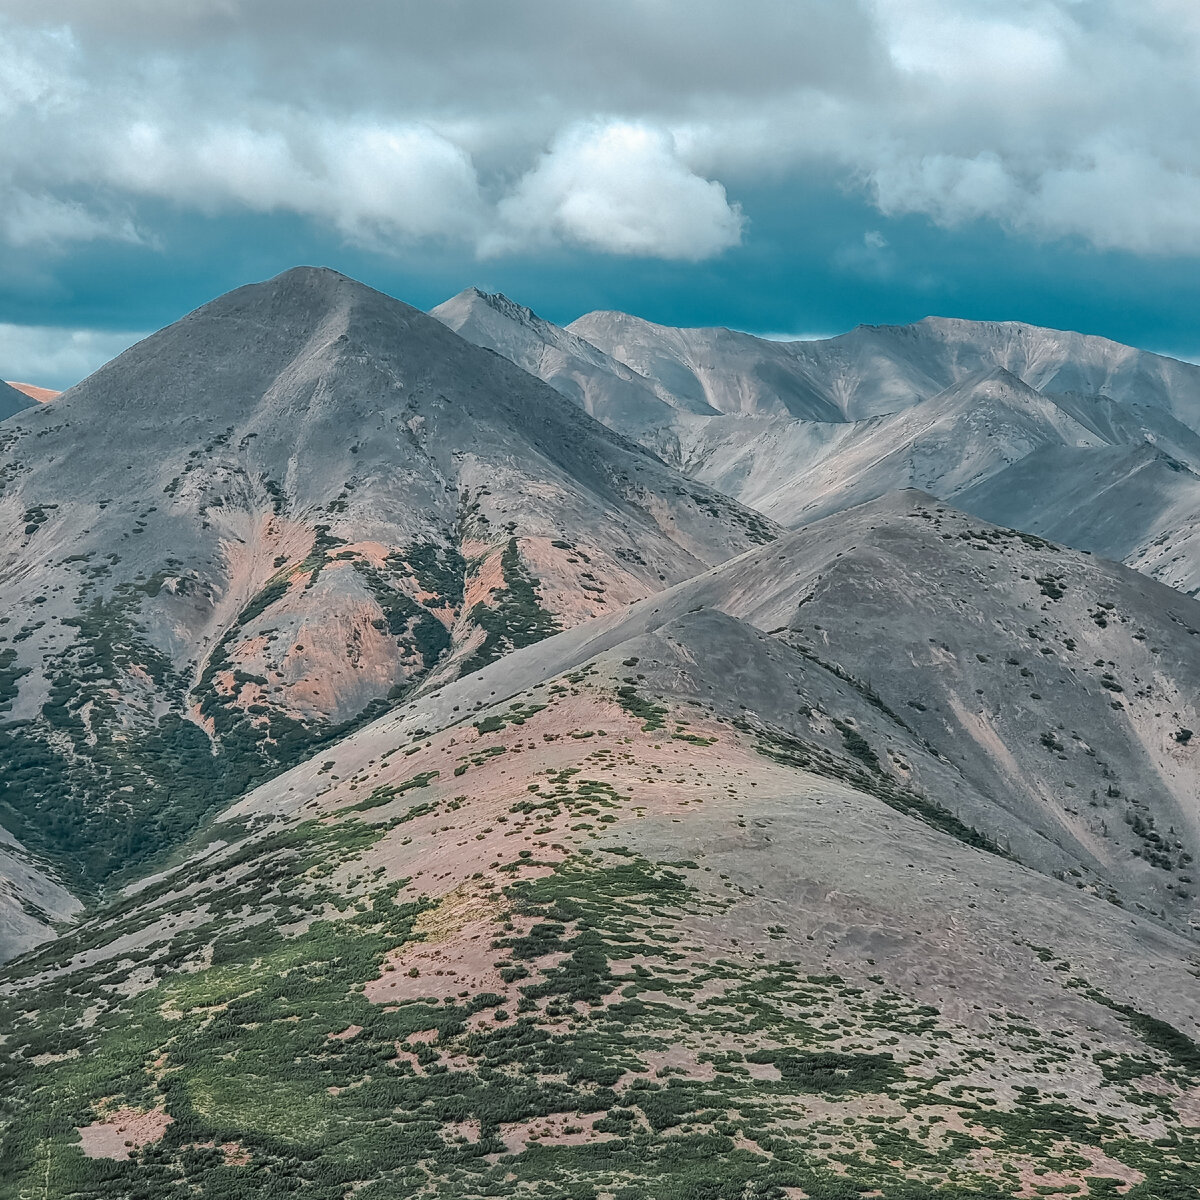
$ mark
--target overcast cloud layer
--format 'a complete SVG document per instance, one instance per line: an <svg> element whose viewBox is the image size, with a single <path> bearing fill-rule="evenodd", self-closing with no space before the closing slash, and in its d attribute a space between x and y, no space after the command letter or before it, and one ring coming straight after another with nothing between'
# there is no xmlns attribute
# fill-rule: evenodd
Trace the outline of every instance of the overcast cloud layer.
<svg viewBox="0 0 1200 1200"><path fill-rule="evenodd" d="M699 261L739 243L748 217L736 199L746 185L832 165L885 214L920 213L948 226L979 217L1046 238L1077 236L1098 247L1157 253L1200 251L1200 141L1194 136L1200 85L1200 7L1191 0L651 0L608 0L604 5L538 0L499 4L492 0L362 0L336 6L305 0L3 0L0 22L0 236L15 246L96 239L153 240L140 206L149 197L204 211L296 212L373 248L399 251L415 239L450 238L484 257L520 253L555 242L621 255Z"/></svg>
<svg viewBox="0 0 1200 1200"><path fill-rule="evenodd" d="M303 260L330 262L418 303L433 303L470 282L499 284L565 320L593 305L621 305L665 321L707 320L768 330L839 329L857 320L914 319L927 313L1004 315L1149 341L1153 348L1199 354L1194 280L1200 238L1200 4L1189 0L505 0L0 0L0 322L0 371L51 352L45 334L18 325L146 329L223 289ZM69 382L83 346L110 344L81 334L44 373Z"/></svg>

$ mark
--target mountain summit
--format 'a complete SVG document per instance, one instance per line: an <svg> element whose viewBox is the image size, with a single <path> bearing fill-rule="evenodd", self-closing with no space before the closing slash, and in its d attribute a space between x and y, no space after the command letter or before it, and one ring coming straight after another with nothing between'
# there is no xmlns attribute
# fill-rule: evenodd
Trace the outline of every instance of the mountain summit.
<svg viewBox="0 0 1200 1200"><path fill-rule="evenodd" d="M0 473L7 559L0 594L13 622L11 711L23 724L6 732L0 772L15 834L37 848L70 853L81 877L94 880L154 845L149 818L181 832L213 805L418 686L474 668L519 645L625 604L774 536L772 523L673 471L504 359L474 347L431 317L330 270L299 268L224 295L130 349L50 405L29 409L4 422ZM97 800L122 788L128 798L117 808ZM64 813L50 828L39 817L48 804ZM180 758L192 765L186 782L174 784Z"/></svg>

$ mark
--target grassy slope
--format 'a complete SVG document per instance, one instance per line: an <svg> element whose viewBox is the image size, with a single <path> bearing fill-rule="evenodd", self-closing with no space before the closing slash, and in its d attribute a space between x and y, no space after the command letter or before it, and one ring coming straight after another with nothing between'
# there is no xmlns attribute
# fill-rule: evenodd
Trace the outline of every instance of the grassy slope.
<svg viewBox="0 0 1200 1200"><path fill-rule="evenodd" d="M844 936L869 885L840 907L824 884L807 905L777 903L770 872L812 878L811 845L768 846L771 819L796 819L816 846L830 828L846 841L890 829L893 851L873 850L884 872L921 848L990 881L1021 869L875 796L852 745L815 774L780 759L779 745L697 708L683 709L592 667L417 741L375 742L314 765L274 816L246 803L191 847L192 857L56 945L11 967L5 1044L1 1196L254 1195L362 1196L839 1197L877 1189L887 1196L1089 1194L1171 1198L1195 1194L1200 1050L1183 1034L1098 989L1094 960L1072 966L1028 912L973 932L987 960L1007 953L1006 975L1040 999L1035 1007L987 987L937 1004L905 955ZM170 1115L164 1134L122 1161L84 1157L76 1129L133 1110ZM972 968L950 941L923 946L922 968L936 975L939 945L949 975L967 984ZM1097 900L1099 944L1124 916Z"/></svg>

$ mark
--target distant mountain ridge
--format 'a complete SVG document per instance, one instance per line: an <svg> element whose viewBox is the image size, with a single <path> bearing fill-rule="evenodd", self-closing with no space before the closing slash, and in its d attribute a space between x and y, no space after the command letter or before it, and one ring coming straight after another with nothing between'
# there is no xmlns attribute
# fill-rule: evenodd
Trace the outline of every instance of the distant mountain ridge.
<svg viewBox="0 0 1200 1200"><path fill-rule="evenodd" d="M567 326L615 358L654 376L690 377L699 391L712 392L722 413L786 414L807 419L860 419L892 411L920 401L982 371L1002 367L1038 391L1104 395L1121 402L1162 408L1191 428L1200 427L1200 367L1097 337L1010 322L979 322L931 316L907 326L859 326L846 334L818 341L771 341L724 329L669 329L621 313L593 312Z"/></svg>
<svg viewBox="0 0 1200 1200"><path fill-rule="evenodd" d="M790 527L903 487L919 487L993 519L1129 563L1190 594L1200 589L1200 542L1190 533L1200 522L1200 499L1192 472L1200 472L1200 367L1095 337L1009 322L977 322L931 317L908 326L860 326L846 334L818 341L774 341L726 329L673 329L622 313L593 311L557 333L545 322L524 329L523 363L571 397L579 393L542 368L535 342L567 334L599 348L600 356L577 355L575 373L595 395L604 393L615 361L691 402L694 412L665 412L647 405L597 410L602 419L647 445L690 477L701 480ZM507 345L505 298L493 298L486 344L503 354ZM478 326L466 321L462 332L473 337Z"/></svg>

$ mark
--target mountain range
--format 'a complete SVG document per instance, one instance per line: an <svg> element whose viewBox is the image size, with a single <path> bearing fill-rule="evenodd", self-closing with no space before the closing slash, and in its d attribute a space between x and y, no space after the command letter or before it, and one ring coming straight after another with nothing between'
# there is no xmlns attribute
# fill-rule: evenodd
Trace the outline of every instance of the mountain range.
<svg viewBox="0 0 1200 1200"><path fill-rule="evenodd" d="M904 327L863 327L827 341L774 342L725 329L670 329L620 313L592 312L561 331L505 298L470 290L432 311L464 336L521 364L578 402L604 422L641 441L689 476L743 501L789 528L903 487L920 487L973 513L1133 565L1190 594L1200 587L1200 561L1190 533L1200 518L1200 367L1096 338L1011 323L982 323L932 318ZM630 416L631 405L606 405L613 364L638 372L668 409L649 403ZM563 368L567 337L596 346L602 357L574 354Z"/></svg>
<svg viewBox="0 0 1200 1200"><path fill-rule="evenodd" d="M1192 872L1200 849L1200 561L1192 547L1200 477L1200 369L1079 334L937 319L791 344L594 312L561 329L506 298L470 289L426 314L327 269L301 268L217 298L44 404L16 403L0 424L0 932L0 1196L557 1197L686 1200L1107 1196L1180 1200L1200 1184L1200 922Z"/></svg>

